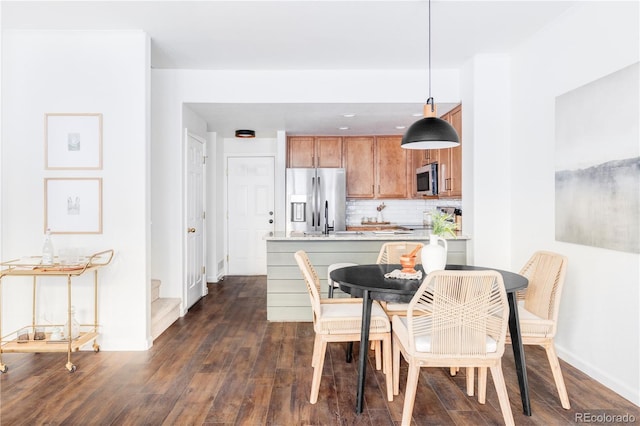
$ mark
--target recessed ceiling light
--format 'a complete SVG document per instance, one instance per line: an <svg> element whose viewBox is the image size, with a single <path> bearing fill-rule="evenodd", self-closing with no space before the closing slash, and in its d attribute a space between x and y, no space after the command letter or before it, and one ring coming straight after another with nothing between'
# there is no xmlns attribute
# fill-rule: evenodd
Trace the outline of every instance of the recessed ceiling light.
<svg viewBox="0 0 640 426"><path fill-rule="evenodd" d="M349 130L349 127L345 126L342 126L337 129L341 130Z"/></svg>
<svg viewBox="0 0 640 426"><path fill-rule="evenodd" d="M402 125L398 125L400 126L395 126L395 129L401 130L406 128L406 126Z"/></svg>
<svg viewBox="0 0 640 426"><path fill-rule="evenodd" d="M354 116L357 114L351 113L347 113L343 114L343 117L348 118L356 117Z"/></svg>
<svg viewBox="0 0 640 426"><path fill-rule="evenodd" d="M412 116L415 117L423 117L423 113L413 113Z"/></svg>

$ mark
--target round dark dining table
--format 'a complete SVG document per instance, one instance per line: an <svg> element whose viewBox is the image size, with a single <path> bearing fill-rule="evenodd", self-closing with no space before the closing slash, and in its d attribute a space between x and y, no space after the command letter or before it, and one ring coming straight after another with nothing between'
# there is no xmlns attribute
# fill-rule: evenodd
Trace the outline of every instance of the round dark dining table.
<svg viewBox="0 0 640 426"><path fill-rule="evenodd" d="M363 408L364 390L365 385L367 348L369 347L369 332L372 300L400 303L409 303L420 286L426 274L419 263L414 269L422 271L422 279L414 279L385 278L385 274L403 268L398 264L368 264L351 266L333 270L330 274L330 278L339 284L340 289L354 297L363 298L363 306L361 336L358 371L358 383L356 412L361 413ZM445 270L494 270L502 274L509 305L509 328L523 407L524 414L530 416L531 411L524 353L520 332L517 306L516 291L525 289L528 285L528 278L513 272L487 267L464 265L446 265Z"/></svg>

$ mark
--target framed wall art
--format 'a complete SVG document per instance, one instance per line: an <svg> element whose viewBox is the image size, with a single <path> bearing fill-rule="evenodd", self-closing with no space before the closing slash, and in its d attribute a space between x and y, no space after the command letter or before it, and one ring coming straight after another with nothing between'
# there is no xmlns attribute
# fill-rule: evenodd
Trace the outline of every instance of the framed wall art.
<svg viewBox="0 0 640 426"><path fill-rule="evenodd" d="M640 63L635 63L622 69L556 97L555 237L559 241L632 253L640 253L640 151L638 143L640 139L640 102L638 96L640 89ZM597 98L597 109L592 103Z"/></svg>
<svg viewBox="0 0 640 426"><path fill-rule="evenodd" d="M45 220L44 229L50 229L51 233L66 234L102 234L102 178L45 178L44 183Z"/></svg>
<svg viewBox="0 0 640 426"><path fill-rule="evenodd" d="M63 113L46 113L45 118L45 169L88 170L102 169L102 113L79 113L75 114Z"/></svg>

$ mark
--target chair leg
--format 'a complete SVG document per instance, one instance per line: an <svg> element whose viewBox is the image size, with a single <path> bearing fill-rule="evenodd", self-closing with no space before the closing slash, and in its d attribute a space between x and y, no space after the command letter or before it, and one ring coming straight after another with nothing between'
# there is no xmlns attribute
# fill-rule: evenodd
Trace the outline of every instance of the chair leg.
<svg viewBox="0 0 640 426"><path fill-rule="evenodd" d="M485 404L486 400L486 396L487 374L487 367L478 367L478 400L480 404Z"/></svg>
<svg viewBox="0 0 640 426"><path fill-rule="evenodd" d="M382 360L381 345L381 341L377 340L372 342L373 350L374 348L376 366L376 370L381 370L382 368Z"/></svg>
<svg viewBox="0 0 640 426"><path fill-rule="evenodd" d="M331 284L329 284L328 291L328 298L333 298L334 286Z"/></svg>
<svg viewBox="0 0 640 426"><path fill-rule="evenodd" d="M450 367L450 376L456 376L457 372L459 371L459 367Z"/></svg>
<svg viewBox="0 0 640 426"><path fill-rule="evenodd" d="M351 363L353 354L353 342L348 342L347 344L347 348L345 354L345 362L347 363Z"/></svg>
<svg viewBox="0 0 640 426"><path fill-rule="evenodd" d="M500 363L491 367L490 368L492 376L495 386L499 401L500 406L504 420L506 426L516 425L515 424L508 396L505 382Z"/></svg>
<svg viewBox="0 0 640 426"><path fill-rule="evenodd" d="M409 362L409 366L406 386L401 425L404 426L409 426L411 422L415 399L420 369L420 365Z"/></svg>
<svg viewBox="0 0 640 426"><path fill-rule="evenodd" d="M393 391L394 395L399 395L399 380L400 358L400 350L399 346L400 344L397 340L392 343L392 361Z"/></svg>
<svg viewBox="0 0 640 426"><path fill-rule="evenodd" d="M387 345L386 340L381 341L381 345L380 348L382 355L383 360L382 361L382 370L384 374L392 374L392 355L391 336L389 336L389 343L388 341L389 349L389 362L387 363L385 354L386 352L385 345Z"/></svg>
<svg viewBox="0 0 640 426"><path fill-rule="evenodd" d="M570 409L570 404L565 384L555 349L553 341L544 345L548 359L554 379L558 392L561 402L562 407L567 410Z"/></svg>
<svg viewBox="0 0 640 426"><path fill-rule="evenodd" d="M314 343L312 356L311 365L313 367L315 367L315 363L318 357L318 355L317 351L319 351L321 347L322 336L320 334L316 334L314 339Z"/></svg>
<svg viewBox="0 0 640 426"><path fill-rule="evenodd" d="M474 367L467 367L466 370L466 379L467 395L469 396L473 396L474 394Z"/></svg>
<svg viewBox="0 0 640 426"><path fill-rule="evenodd" d="M312 364L314 368L311 389L310 403L314 404L317 402L324 361L326 351L327 343L324 339L321 338L316 341L316 345L319 347L316 351L314 348L314 360Z"/></svg>
<svg viewBox="0 0 640 426"><path fill-rule="evenodd" d="M391 365L392 361L392 351L391 338L390 334L384 336L384 340L382 345L384 360L383 360L387 394L388 401L393 401L393 390L394 382L393 369Z"/></svg>

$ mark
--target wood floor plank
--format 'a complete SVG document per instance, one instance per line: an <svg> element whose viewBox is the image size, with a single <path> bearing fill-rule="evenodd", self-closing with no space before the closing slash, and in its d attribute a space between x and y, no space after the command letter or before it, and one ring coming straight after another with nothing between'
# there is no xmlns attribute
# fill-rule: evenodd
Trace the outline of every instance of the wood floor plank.
<svg viewBox="0 0 640 426"><path fill-rule="evenodd" d="M241 405L239 409L235 422L236 424L257 425L266 424L266 420L268 415L271 396L271 392L273 388L273 378L253 378L250 379Z"/></svg>
<svg viewBox="0 0 640 426"><path fill-rule="evenodd" d="M71 354L78 371L70 373L65 369L66 353L2 354L9 371L0 375L0 425L15 425L250 425L399 425L402 415L407 368L402 360L400 372L400 394L391 402L386 401L386 388L382 372L376 370L372 350L367 353L367 375L363 414L355 414L359 344L354 344L354 361L345 362L346 343L329 343L317 403L309 404L312 371L311 363L314 335L312 323L270 323L266 321L266 277L233 276L217 284L209 284L209 293L159 337L148 351L125 352L83 351ZM571 410L562 409L544 350L538 347L525 347L533 416L523 416L512 350L507 346L503 360L503 370L515 423L519 426L579 425L578 416L584 413L633 416L640 420L640 408L561 360L561 365L572 406ZM502 425L503 420L491 376L488 376L486 404L478 404L477 396L467 397L464 369L452 378L447 369L421 369L412 425Z"/></svg>
<svg viewBox="0 0 640 426"><path fill-rule="evenodd" d="M278 355L280 352L282 344L281 338L277 333L272 334L266 334L260 345L255 364L253 366L251 374L252 378L273 378L278 364Z"/></svg>
<svg viewBox="0 0 640 426"><path fill-rule="evenodd" d="M271 394L267 419L267 424L281 425L295 424L299 420L296 416L298 411L297 404L308 404L308 395L303 401L296 401L294 396L296 393L295 387L296 379L295 369L291 368L278 369L274 378L273 388Z"/></svg>
<svg viewBox="0 0 640 426"><path fill-rule="evenodd" d="M165 419L163 425L198 425L203 424L212 405L215 397L218 393L222 382L221 377L223 373L204 373L200 372L195 374L187 387Z"/></svg>
<svg viewBox="0 0 640 426"><path fill-rule="evenodd" d="M223 380L219 391L205 420L207 422L214 422L227 423L234 422L244 398L250 376L251 367L255 361L257 352L257 348L253 347L240 347L229 369Z"/></svg>
<svg viewBox="0 0 640 426"><path fill-rule="evenodd" d="M470 402L467 398L466 391L456 386L451 386L454 381L446 369L438 368L423 368L421 371L420 380L425 380L437 395L441 403L446 410L459 411L468 411L473 409ZM464 373L457 373L462 377Z"/></svg>
<svg viewBox="0 0 640 426"><path fill-rule="evenodd" d="M125 406L113 423L114 424L126 426L135 426L143 424L148 425L154 424L155 425L162 424L164 420L176 402L176 397L169 397L165 395L137 393L130 396Z"/></svg>

